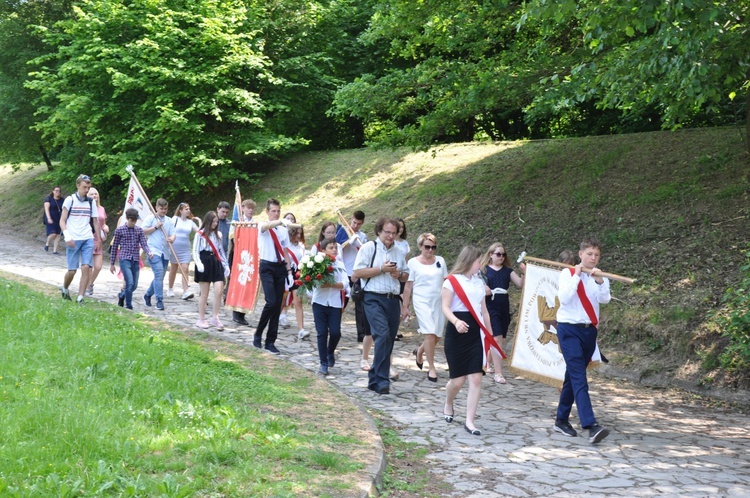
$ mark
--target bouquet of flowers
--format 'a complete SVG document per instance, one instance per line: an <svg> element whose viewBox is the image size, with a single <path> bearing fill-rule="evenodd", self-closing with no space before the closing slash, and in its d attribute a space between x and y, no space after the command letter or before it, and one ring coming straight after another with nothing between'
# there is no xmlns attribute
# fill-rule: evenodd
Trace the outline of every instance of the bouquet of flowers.
<svg viewBox="0 0 750 498"><path fill-rule="evenodd" d="M310 293L315 287L319 287L324 284L335 284L334 269L333 265L334 261L330 256L318 252L313 258L307 255L301 258L298 270L295 275L295 284L301 288L305 288Z"/></svg>

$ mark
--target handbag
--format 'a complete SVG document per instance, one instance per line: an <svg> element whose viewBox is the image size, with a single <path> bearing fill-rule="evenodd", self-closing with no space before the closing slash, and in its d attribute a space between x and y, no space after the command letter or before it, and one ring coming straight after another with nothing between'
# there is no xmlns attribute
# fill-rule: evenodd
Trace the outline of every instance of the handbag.
<svg viewBox="0 0 750 498"><path fill-rule="evenodd" d="M363 287L360 281L363 279L359 279L352 283L350 294L350 298L356 305L362 302L364 298L364 289L369 282L369 278ZM373 241L374 246L374 250L372 258L369 267L372 267L377 250L377 244Z"/></svg>

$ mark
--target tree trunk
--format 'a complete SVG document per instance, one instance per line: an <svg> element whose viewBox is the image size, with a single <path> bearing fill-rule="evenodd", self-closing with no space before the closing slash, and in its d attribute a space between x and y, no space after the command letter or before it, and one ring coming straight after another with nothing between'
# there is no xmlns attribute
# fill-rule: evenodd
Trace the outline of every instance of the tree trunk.
<svg viewBox="0 0 750 498"><path fill-rule="evenodd" d="M49 171L53 171L53 166L49 158L48 154L46 150L42 144L39 144L39 148Z"/></svg>

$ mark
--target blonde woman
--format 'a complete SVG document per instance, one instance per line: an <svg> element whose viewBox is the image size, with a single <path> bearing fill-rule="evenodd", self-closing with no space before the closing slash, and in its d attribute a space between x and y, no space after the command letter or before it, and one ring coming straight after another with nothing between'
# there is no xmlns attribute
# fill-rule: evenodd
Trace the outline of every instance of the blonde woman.
<svg viewBox="0 0 750 498"><path fill-rule="evenodd" d="M436 256L437 244L436 237L431 233L423 233L416 239L421 254L409 260L407 264L410 270L408 280L405 285L403 293L402 320L410 317L409 305L412 304L418 321L418 332L422 334L423 340L420 346L412 352L416 357L416 364L421 371L423 367L423 355L427 358L428 366L427 379L432 382L437 382L437 375L434 358L435 347L443 335L445 324L445 318L441 306L441 292L442 284L448 273L445 260L440 256Z"/></svg>
<svg viewBox="0 0 750 498"><path fill-rule="evenodd" d="M454 399L468 378L469 384L466 406L465 430L473 435L480 436L481 432L474 425L481 389L481 381L484 374L484 339L478 319L482 321L485 328L491 333L492 328L485 302L485 284L478 274L481 266L482 251L475 247L466 245L462 250L451 272L442 287L442 310L449 323L446 328L444 350L449 369L450 379L446 386L446 398L443 410L445 421L451 423L454 417Z"/></svg>
<svg viewBox="0 0 750 498"><path fill-rule="evenodd" d="M511 282L520 289L523 284L523 277L515 273L511 267L505 247L499 241L490 245L484 256L482 263L485 274L486 286L486 303L496 340L501 348L504 348L511 319L508 292ZM494 366L494 381L501 384L507 383L502 371L502 360L499 354L493 350L491 354L491 361Z"/></svg>
<svg viewBox="0 0 750 498"><path fill-rule="evenodd" d="M98 208L98 218L100 229L98 233L94 229L94 241L93 264L92 272L89 284L86 293L89 297L93 295L94 283L102 268L103 264L103 246L109 234L109 228L106 222L106 212L101 203L99 192L96 188L92 187L88 193L88 197L94 200Z"/></svg>

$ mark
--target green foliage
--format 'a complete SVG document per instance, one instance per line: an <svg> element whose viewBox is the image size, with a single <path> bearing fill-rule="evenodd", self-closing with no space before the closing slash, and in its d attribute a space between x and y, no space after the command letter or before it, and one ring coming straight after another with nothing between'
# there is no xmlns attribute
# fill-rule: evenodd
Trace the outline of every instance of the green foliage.
<svg viewBox="0 0 750 498"><path fill-rule="evenodd" d="M658 0L609 2L568 0L556 1L534 0L529 3L527 15L518 25L523 30L529 19L556 21L573 29L571 35L583 40L583 46L569 46L559 43L559 29L554 28L542 35L538 42L571 57L553 68L544 88L527 109L530 121L547 120L550 112L560 113L577 107L579 103L590 102L600 109L616 109L631 117L651 115L667 128L702 122L710 115L719 116L719 121L732 122L737 118L732 102L737 96L750 95L750 73L746 70L750 57L747 28L750 11L750 1L682 0L663 2Z"/></svg>
<svg viewBox="0 0 750 498"><path fill-rule="evenodd" d="M750 366L750 249L744 251L745 263L740 269L742 279L737 286L726 290L723 299L723 307L720 313L715 314L715 320L723 335L729 339L729 343L726 349L720 356L721 365L729 371L746 374Z"/></svg>
<svg viewBox="0 0 750 498"><path fill-rule="evenodd" d="M138 168L140 181L146 186L169 179L168 192L195 191L233 179L247 177L239 166L252 158L275 157L303 142L265 128L266 117L286 110L284 105L262 98L264 91L285 84L272 74L268 57L263 54L263 39L247 25L250 13L242 4L232 0L206 0L173 5L168 2L87 0L74 6L75 18L57 23L53 28L38 27L55 53L35 59L29 88L40 93L38 113L46 118L34 126L56 146L70 146L78 161L67 161L62 167L73 176L84 169L99 183L126 177L124 167L131 163Z"/></svg>
<svg viewBox="0 0 750 498"><path fill-rule="evenodd" d="M56 2L48 1L10 2L0 2L0 155L7 161L18 163L26 161L40 162L43 158L42 149L46 151L40 133L32 128L35 121L36 108L33 104L34 92L24 87L29 69L26 62L45 54L47 50L41 38L31 25L56 22L68 16L72 10L68 1Z"/></svg>

